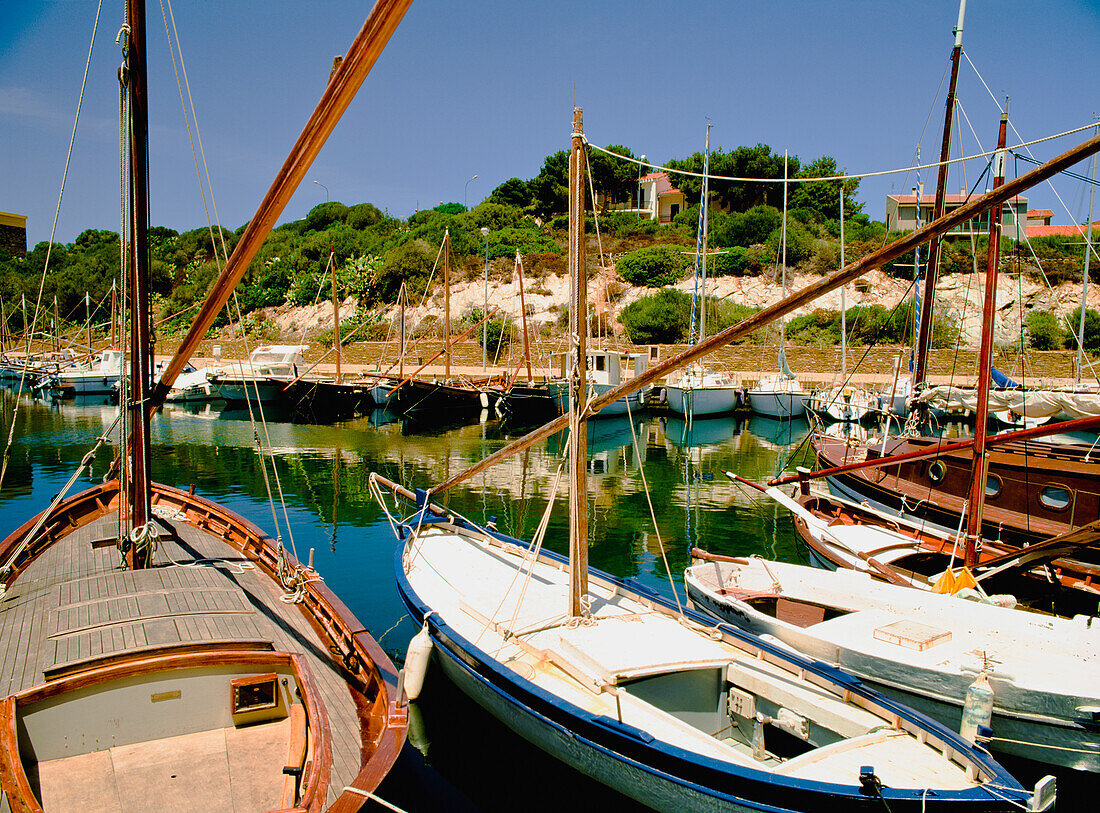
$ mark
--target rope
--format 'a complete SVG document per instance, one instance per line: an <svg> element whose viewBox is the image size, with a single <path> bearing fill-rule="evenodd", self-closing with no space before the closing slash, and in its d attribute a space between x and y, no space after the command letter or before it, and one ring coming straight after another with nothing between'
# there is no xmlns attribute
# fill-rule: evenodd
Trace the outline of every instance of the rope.
<svg viewBox="0 0 1100 813"><path fill-rule="evenodd" d="M730 181L742 183L802 183L850 180L904 173L954 164L970 159L988 157L996 154L998 149L962 158L881 171L803 178L760 178L713 175L706 175L710 180ZM594 144L589 144L586 138L586 144L599 151L614 157L640 166L651 167L653 171L659 171L692 177L702 178L704 174L657 165L611 152ZM1019 144L1005 149L1010 151L1020 149L1075 134L1096 127L1094 122L1087 125Z"/></svg>
<svg viewBox="0 0 1100 813"><path fill-rule="evenodd" d="M369 791L352 786L344 786L343 791L362 796L396 813L407 813L407 812Z"/></svg>

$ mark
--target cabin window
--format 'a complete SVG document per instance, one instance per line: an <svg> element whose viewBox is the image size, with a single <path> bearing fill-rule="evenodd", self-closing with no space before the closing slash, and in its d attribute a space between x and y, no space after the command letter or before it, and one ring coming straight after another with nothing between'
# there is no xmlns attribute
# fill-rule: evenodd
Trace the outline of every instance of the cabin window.
<svg viewBox="0 0 1100 813"><path fill-rule="evenodd" d="M985 494L986 498L995 498L1001 493L1002 487L1002 481L997 475L989 474L986 479Z"/></svg>
<svg viewBox="0 0 1100 813"><path fill-rule="evenodd" d="M946 473L946 465L941 461L935 461L930 466L928 470L928 475L933 484L938 484L944 481Z"/></svg>
<svg viewBox="0 0 1100 813"><path fill-rule="evenodd" d="M1042 488L1039 494L1039 501L1043 506L1053 510L1060 511L1067 509L1071 503L1072 499L1072 491L1064 487L1049 485Z"/></svg>
<svg viewBox="0 0 1100 813"><path fill-rule="evenodd" d="M604 371L606 366L605 362L606 360L604 356L594 356L594 366L595 370L600 371Z"/></svg>

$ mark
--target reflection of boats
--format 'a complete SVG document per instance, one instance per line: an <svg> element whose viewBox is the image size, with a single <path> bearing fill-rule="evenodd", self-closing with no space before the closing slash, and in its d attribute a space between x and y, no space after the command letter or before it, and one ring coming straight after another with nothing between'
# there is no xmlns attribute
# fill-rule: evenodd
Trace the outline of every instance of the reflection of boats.
<svg viewBox="0 0 1100 813"><path fill-rule="evenodd" d="M810 428L809 422L805 418L785 419L775 418L757 414L748 417L745 425L749 433L754 436L762 442L775 448L786 448L801 441L809 434Z"/></svg>
<svg viewBox="0 0 1100 813"><path fill-rule="evenodd" d="M0 751L1 807L13 810L358 810L393 765L404 742L407 717L396 693L396 671L383 651L314 571L248 520L189 491L151 483L150 411L161 400L149 394L148 244L146 70L144 3L130 0L122 33L124 114L120 122L127 170L120 186L130 194L120 207L132 221L122 232L129 245L132 339L129 374L123 377L124 434L119 447L124 476L73 495L67 493L111 432L105 431L53 504L0 541L0 627L20 633L4 636L0 653L0 729L5 745ZM392 31L402 10L382 1L327 87L320 109L329 110L337 89L356 85L347 74ZM259 215L251 220L237 248L269 229L281 206L276 208L267 227ZM201 310L213 318L221 305Z"/></svg>
<svg viewBox="0 0 1100 813"><path fill-rule="evenodd" d="M733 438L738 432L743 421L730 415L712 416L690 420L673 416L665 420L665 434L669 441L679 447L702 447L721 444Z"/></svg>
<svg viewBox="0 0 1100 813"><path fill-rule="evenodd" d="M1078 770L1100 771L1100 733L1095 726L1081 725L1081 708L1100 708L1100 640L1074 621L874 581L866 574L848 570L832 571L784 562L716 557L696 551L699 556L684 574L688 599L696 606L755 634L773 636L803 654L831 662L882 692L915 707L953 729L966 728L962 707L977 676L992 690L989 746L996 752Z"/></svg>
<svg viewBox="0 0 1100 813"><path fill-rule="evenodd" d="M637 415L631 417L624 414L618 414L590 423L587 428L587 448L590 453L599 453L631 445L635 436L639 435L645 419ZM547 437L547 447L559 455L564 453L568 443L568 431L563 431Z"/></svg>
<svg viewBox="0 0 1100 813"><path fill-rule="evenodd" d="M419 694L429 654L434 653L445 674L484 708L548 753L629 796L662 810L711 811L853 809L1010 809L1028 801L1028 794L981 750L928 719L884 698L830 666L806 659L761 639L718 626L649 590L588 568L585 430L580 426L585 375L578 374L571 393L569 558L544 551L542 532L530 545L475 524L429 502L429 491L411 492L372 473L371 488L384 506L382 488L417 505L408 522L390 516L399 543L394 560L398 589L415 622L422 624L405 664L406 689ZM582 243L584 138L577 108L570 162L570 267L575 269L572 313L585 313ZM577 357L584 358L584 333L576 331ZM465 473L485 468L486 460Z"/></svg>

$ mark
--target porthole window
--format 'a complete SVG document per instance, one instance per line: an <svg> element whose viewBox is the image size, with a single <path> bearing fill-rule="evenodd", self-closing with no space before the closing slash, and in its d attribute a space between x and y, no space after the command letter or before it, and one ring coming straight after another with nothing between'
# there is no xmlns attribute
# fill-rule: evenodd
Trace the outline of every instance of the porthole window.
<svg viewBox="0 0 1100 813"><path fill-rule="evenodd" d="M943 482L946 474L946 465L941 461L935 461L930 466L928 472L929 477L933 484L939 484Z"/></svg>
<svg viewBox="0 0 1100 813"><path fill-rule="evenodd" d="M986 498L995 498L1001 493L1002 487L1002 480L996 475L988 473L986 481L985 494Z"/></svg>
<svg viewBox="0 0 1100 813"><path fill-rule="evenodd" d="M1072 499L1072 493L1069 489L1059 486L1049 485L1042 488L1039 494L1039 500L1042 505L1050 509L1059 511L1067 509L1071 503Z"/></svg>

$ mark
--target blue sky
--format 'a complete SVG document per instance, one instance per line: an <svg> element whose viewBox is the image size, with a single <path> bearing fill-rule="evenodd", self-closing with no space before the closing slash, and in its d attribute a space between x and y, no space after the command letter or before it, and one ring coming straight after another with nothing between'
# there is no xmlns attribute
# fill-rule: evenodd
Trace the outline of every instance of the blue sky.
<svg viewBox="0 0 1100 813"><path fill-rule="evenodd" d="M943 115L942 96L958 0L915 3L805 0L669 2L610 0L468 0L416 0L281 220L297 219L327 196L350 204L368 200L400 218L443 201L478 203L503 179L535 176L545 156L568 145L573 103L583 106L587 136L596 144L623 144L657 162L701 150L707 118L713 124L711 144L728 148L761 142L809 160L828 153L852 173L911 165L918 142L927 161L938 154ZM221 222L235 229L251 216L321 94L334 55L345 52L371 5L347 0L192 0L174 7ZM28 215L28 243L48 239L96 9L94 0L4 0L0 42L0 210ZM963 47L994 95L1011 97L1010 116L1024 140L1030 140L1088 124L1100 113L1100 3L1066 0L969 0ZM118 229L115 42L122 12L112 4L102 15L56 239L68 242L86 227ZM206 224L157 0L149 0L152 223L183 230ZM965 59L958 88L966 115L986 148L994 144L999 111ZM1054 209L1056 224L1084 219L1087 203L1084 184L1063 179L1056 184L1072 217L1045 186L1030 192L1031 207ZM858 197L873 218L884 217L884 195L911 189L912 175L864 180ZM1084 134L1031 148L1044 160L1085 139ZM979 151L965 119L961 124L965 153ZM973 161L965 177L972 184L982 169ZM954 170L949 187L957 193L964 179ZM934 174L925 172L926 193L934 189Z"/></svg>

